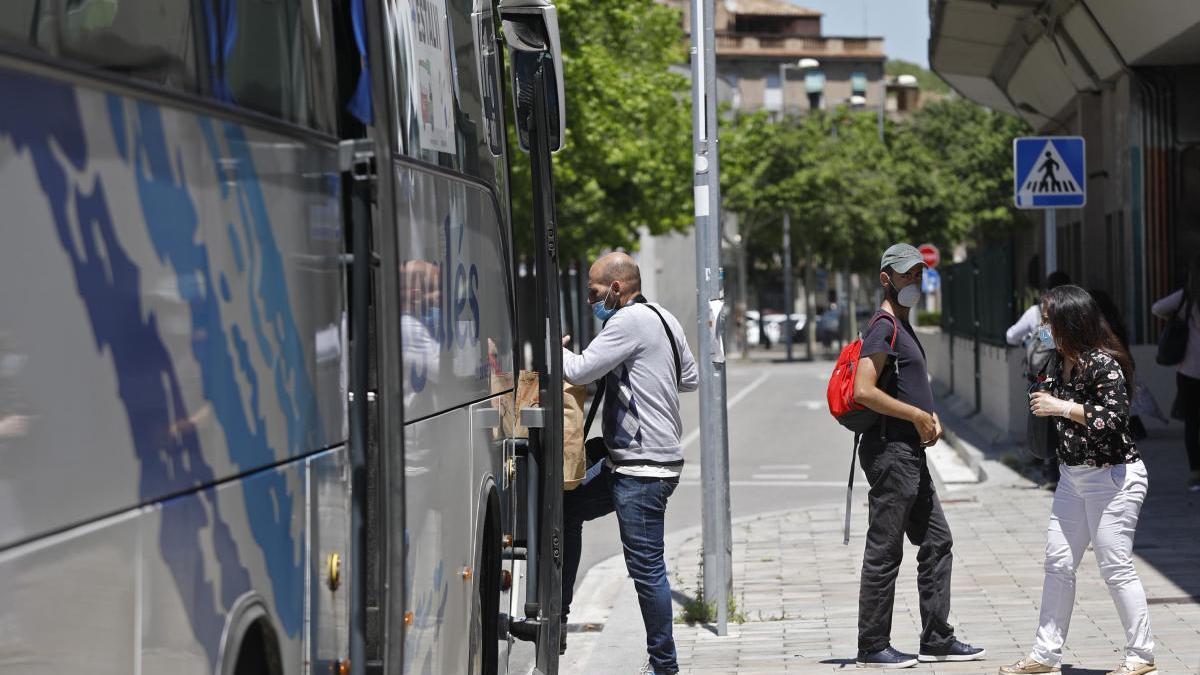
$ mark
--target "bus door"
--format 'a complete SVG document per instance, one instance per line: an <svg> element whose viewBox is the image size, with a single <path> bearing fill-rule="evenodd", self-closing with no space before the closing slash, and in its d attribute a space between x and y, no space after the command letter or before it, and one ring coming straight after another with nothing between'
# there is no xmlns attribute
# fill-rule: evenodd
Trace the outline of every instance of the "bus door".
<svg viewBox="0 0 1200 675"><path fill-rule="evenodd" d="M536 306L531 308L539 325L545 326L544 339L532 335L533 368L539 375L539 408L521 409L522 423L530 429L526 466L535 470L525 479L529 488L528 503L536 507L528 510L527 595L524 619L510 622L508 631L517 638L536 641L537 652L535 672L550 675L558 672L560 633L564 628L561 622L561 593L563 553L562 494L563 393L558 245L550 154L562 146L565 130L565 108L562 63L556 9L546 0L501 0L499 10L508 47L516 128L521 149L529 153L533 192Z"/></svg>
<svg viewBox="0 0 1200 675"><path fill-rule="evenodd" d="M403 538L389 533L403 533L404 514L403 417L397 299L400 295L395 230L377 225L394 221L393 184L389 156L393 141L386 82L381 31L384 25L378 3L362 0L335 1L339 113L339 155L347 248L345 259L349 292L350 376L349 432L351 473L350 574L350 673L384 673L387 662L403 663L403 639L388 640L388 634L402 636L404 616L391 616L387 607L404 607L404 584L388 584L389 569L404 565Z"/></svg>

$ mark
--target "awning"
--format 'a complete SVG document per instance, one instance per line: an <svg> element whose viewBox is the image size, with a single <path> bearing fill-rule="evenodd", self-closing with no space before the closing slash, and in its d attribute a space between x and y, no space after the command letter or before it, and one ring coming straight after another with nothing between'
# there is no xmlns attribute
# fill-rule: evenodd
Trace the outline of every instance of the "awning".
<svg viewBox="0 0 1200 675"><path fill-rule="evenodd" d="M1126 66L1200 64L1200 3L1195 0L1157 0L1153 3L1114 0L931 0L930 62L932 69L964 96L998 111L1021 115L1037 128L1049 127L1055 119L1062 117L1079 92L1097 91L1120 76Z"/></svg>

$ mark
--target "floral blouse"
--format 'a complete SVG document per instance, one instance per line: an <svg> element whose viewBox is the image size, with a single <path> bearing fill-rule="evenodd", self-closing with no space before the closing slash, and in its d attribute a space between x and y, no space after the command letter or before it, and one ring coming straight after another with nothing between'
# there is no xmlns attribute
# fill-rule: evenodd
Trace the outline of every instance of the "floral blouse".
<svg viewBox="0 0 1200 675"><path fill-rule="evenodd" d="M1070 419L1061 417L1055 418L1059 438L1057 453L1060 463L1073 466L1102 467L1133 462L1141 459L1129 431L1129 391L1124 375L1117 360L1102 350L1091 350L1081 355L1069 382L1063 382L1063 360L1059 360L1051 390L1052 395L1062 400L1083 404L1085 424L1081 425Z"/></svg>

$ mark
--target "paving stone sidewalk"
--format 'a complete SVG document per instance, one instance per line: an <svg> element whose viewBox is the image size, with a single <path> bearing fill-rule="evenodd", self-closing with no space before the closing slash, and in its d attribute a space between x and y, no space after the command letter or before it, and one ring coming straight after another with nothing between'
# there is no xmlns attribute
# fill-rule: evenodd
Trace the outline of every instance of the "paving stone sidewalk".
<svg viewBox="0 0 1200 675"><path fill-rule="evenodd" d="M841 545L844 510L838 506L766 515L734 525L734 593L746 623L730 625L728 636L717 638L710 627L677 625L676 637L681 666L684 673L818 673L854 668L858 588L866 522L865 492L859 489L854 502L852 537L849 546ZM991 672L1027 653L1035 629L1041 590L1044 533L1052 495L995 462L987 463L991 478L983 484L942 494L944 508L956 538L951 621L962 639L988 648L989 659L980 663L922 665L904 672L964 673ZM1196 536L1200 499L1183 491L1171 460L1150 452L1151 496L1147 501L1136 547L1137 567L1148 594L1160 673L1200 673L1200 539ZM1065 656L1064 672L1105 673L1120 661L1124 633L1089 548L1078 574L1076 606ZM892 640L899 649L916 651L920 627L914 547L908 546L898 582ZM668 552L675 587L684 594L694 595L699 575L701 540L695 535Z"/></svg>

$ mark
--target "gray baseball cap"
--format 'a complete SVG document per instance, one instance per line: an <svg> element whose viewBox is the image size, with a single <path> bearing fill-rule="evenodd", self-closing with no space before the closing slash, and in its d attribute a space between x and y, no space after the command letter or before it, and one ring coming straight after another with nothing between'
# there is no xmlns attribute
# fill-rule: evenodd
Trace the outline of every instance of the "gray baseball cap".
<svg viewBox="0 0 1200 675"><path fill-rule="evenodd" d="M918 264L924 265L923 255L913 246L903 243L893 245L886 250L882 256L880 270L890 267L900 273L906 273Z"/></svg>

